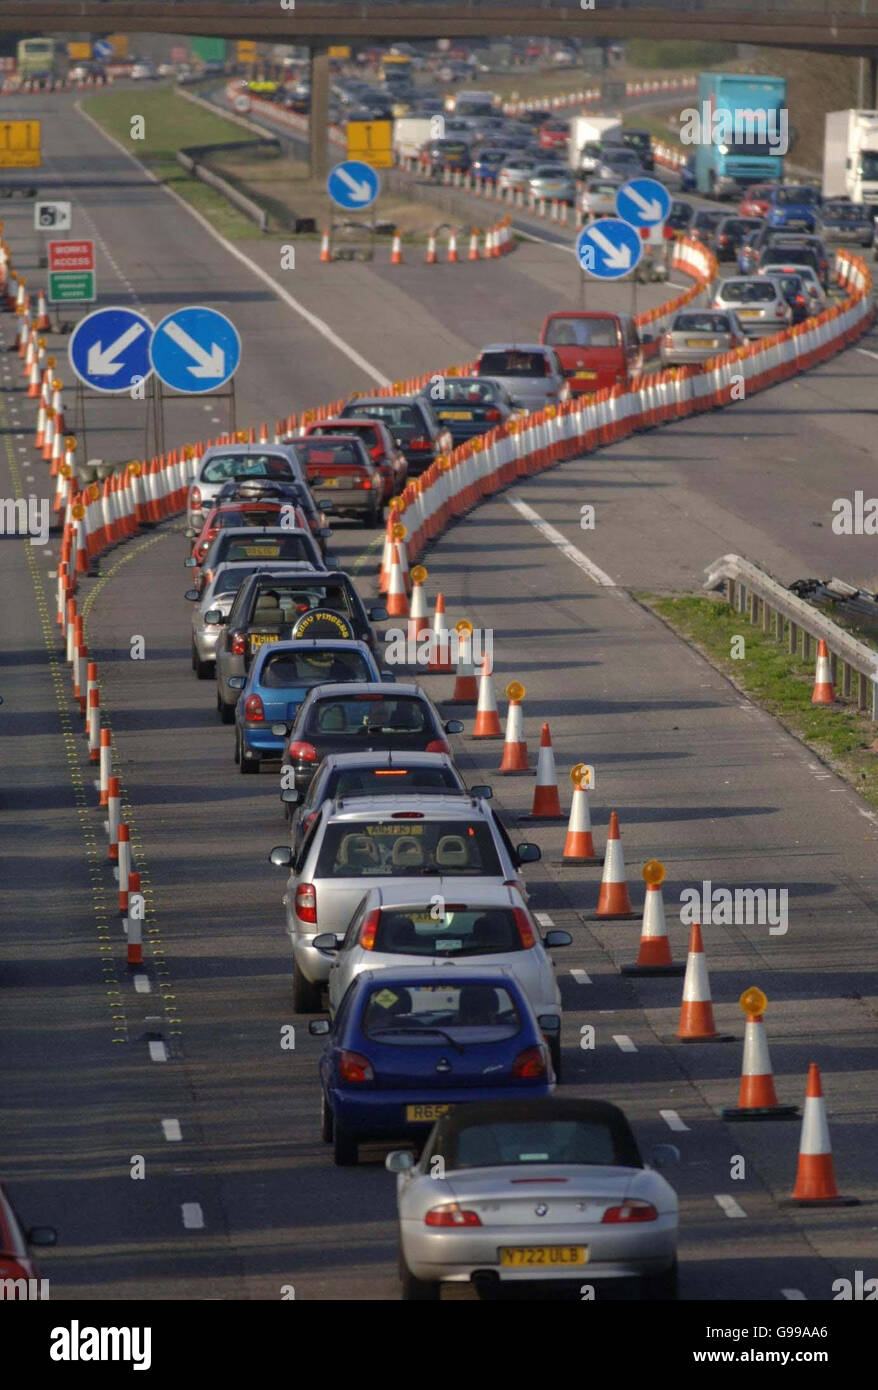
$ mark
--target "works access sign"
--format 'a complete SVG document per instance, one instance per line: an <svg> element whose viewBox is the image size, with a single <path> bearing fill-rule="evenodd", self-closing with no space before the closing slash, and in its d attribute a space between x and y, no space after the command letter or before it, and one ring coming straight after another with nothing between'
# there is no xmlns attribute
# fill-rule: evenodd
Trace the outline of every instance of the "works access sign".
<svg viewBox="0 0 878 1390"><path fill-rule="evenodd" d="M49 240L47 244L49 264L48 287L49 302L93 302L96 298L96 285L94 247L94 240Z"/></svg>

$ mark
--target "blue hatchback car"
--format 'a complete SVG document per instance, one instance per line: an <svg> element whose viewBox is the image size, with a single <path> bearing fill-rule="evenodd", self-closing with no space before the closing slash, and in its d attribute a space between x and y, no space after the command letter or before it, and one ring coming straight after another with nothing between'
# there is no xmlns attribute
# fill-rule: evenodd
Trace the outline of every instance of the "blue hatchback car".
<svg viewBox="0 0 878 1390"><path fill-rule="evenodd" d="M820 204L820 196L816 187L805 186L780 185L771 189L768 195L768 208L765 218L766 224L771 228L794 230L813 231Z"/></svg>
<svg viewBox="0 0 878 1390"><path fill-rule="evenodd" d="M319 1063L322 1097L322 1139L333 1144L335 1163L343 1167L357 1163L359 1142L426 1138L436 1119L459 1103L547 1097L555 1091L555 1078L543 1029L552 1021L538 1019L515 977L503 967L408 967L364 971L354 980L339 1005L334 1020L311 1019L309 1032L329 1038Z"/></svg>
<svg viewBox="0 0 878 1390"><path fill-rule="evenodd" d="M228 677L229 686L241 692L235 707L235 760L242 773L258 773L262 760L281 761L285 746L285 734L271 732L273 724L289 725L310 689L327 682L374 681L395 678L382 675L368 646L362 641L338 639L314 639L265 643L257 651L247 676Z"/></svg>

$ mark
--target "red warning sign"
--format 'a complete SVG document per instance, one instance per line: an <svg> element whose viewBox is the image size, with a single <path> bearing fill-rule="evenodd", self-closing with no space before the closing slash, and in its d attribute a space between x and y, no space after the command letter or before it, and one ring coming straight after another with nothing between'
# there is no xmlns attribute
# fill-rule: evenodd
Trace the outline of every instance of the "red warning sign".
<svg viewBox="0 0 878 1390"><path fill-rule="evenodd" d="M50 271L86 271L95 269L94 244L93 240L50 240L48 244L49 266Z"/></svg>

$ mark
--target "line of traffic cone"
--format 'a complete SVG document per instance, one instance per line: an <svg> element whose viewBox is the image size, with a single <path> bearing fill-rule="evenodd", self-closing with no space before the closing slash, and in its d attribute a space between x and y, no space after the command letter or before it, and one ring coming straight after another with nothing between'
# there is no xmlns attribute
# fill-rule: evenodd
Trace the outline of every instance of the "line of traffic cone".
<svg viewBox="0 0 878 1390"><path fill-rule="evenodd" d="M790 1203L797 1206L829 1207L859 1205L859 1199L840 1196L836 1182L829 1130L818 1064L812 1062L809 1067L800 1143L796 1181Z"/></svg>
<svg viewBox="0 0 878 1390"><path fill-rule="evenodd" d="M399 546L395 541L392 548L389 582L385 602L386 611L390 617L409 615L409 604L402 576Z"/></svg>
<svg viewBox="0 0 878 1390"><path fill-rule="evenodd" d="M572 778L573 788L570 813L564 847L561 859L555 862L561 865L584 865L600 863L600 858L595 852L587 789L578 779Z"/></svg>
<svg viewBox="0 0 878 1390"><path fill-rule="evenodd" d="M403 263L401 236L398 233L393 236L390 259L390 264L395 265Z"/></svg>
<svg viewBox="0 0 878 1390"><path fill-rule="evenodd" d="M520 817L522 821L539 821L546 822L563 820L550 729L548 722L543 722L541 730L541 738L536 773L536 780L530 815Z"/></svg>
<svg viewBox="0 0 878 1390"><path fill-rule="evenodd" d="M650 860L643 866L642 875L646 883L640 944L636 963L622 966L620 972L624 976L671 976L684 975L685 963L673 961L665 917L662 884L665 875L664 866L657 860Z"/></svg>
<svg viewBox="0 0 878 1390"><path fill-rule="evenodd" d="M745 1031L741 1080L737 1107L725 1107L721 1113L725 1120L788 1120L796 1117L799 1111L797 1106L780 1106L776 1093L764 1022L764 1010L768 1001L760 989L752 988L744 992L739 1002L747 1017Z"/></svg>
<svg viewBox="0 0 878 1390"><path fill-rule="evenodd" d="M709 977L705 958L700 923L693 923L690 930L690 937L679 1022L676 1037L678 1041L688 1043L733 1041L731 1035L720 1035L715 1026Z"/></svg>
<svg viewBox="0 0 878 1390"><path fill-rule="evenodd" d="M489 657L486 651L483 658L480 676L476 717L471 738L485 740L497 740L503 738L493 683L492 669Z"/></svg>
<svg viewBox="0 0 878 1390"><path fill-rule="evenodd" d="M319 256L320 263L327 263L331 261L330 232L324 228L321 239L320 258Z"/></svg>
<svg viewBox="0 0 878 1390"><path fill-rule="evenodd" d="M433 636L430 659L427 669L430 674L443 674L450 673L455 669L450 659L450 643L448 631L445 621L445 603L443 593L437 593L432 630Z"/></svg>
<svg viewBox="0 0 878 1390"><path fill-rule="evenodd" d="M819 638L817 654L815 678L811 700L813 704L832 705L835 701L835 691L828 648L825 640Z"/></svg>
<svg viewBox="0 0 878 1390"><path fill-rule="evenodd" d="M511 682L506 688L505 692L509 702L501 762L498 772L500 776L535 775L535 770L529 766L528 751L523 729L523 720L522 701L526 693L525 688L520 682Z"/></svg>
<svg viewBox="0 0 878 1390"><path fill-rule="evenodd" d="M637 920L637 914L633 912L629 894L617 813L613 811L610 816L604 859L603 871L597 906L594 913L587 916L604 920Z"/></svg>
<svg viewBox="0 0 878 1390"><path fill-rule="evenodd" d="M456 629L458 638L458 659L454 686L451 698L443 702L449 705L477 705L479 693L477 680L472 661L471 646L472 626L465 620L461 620Z"/></svg>
<svg viewBox="0 0 878 1390"><path fill-rule="evenodd" d="M426 597L423 586L428 574L425 567L418 565L411 570L412 587L407 632L407 644L416 643L431 633L431 628L426 603Z"/></svg>

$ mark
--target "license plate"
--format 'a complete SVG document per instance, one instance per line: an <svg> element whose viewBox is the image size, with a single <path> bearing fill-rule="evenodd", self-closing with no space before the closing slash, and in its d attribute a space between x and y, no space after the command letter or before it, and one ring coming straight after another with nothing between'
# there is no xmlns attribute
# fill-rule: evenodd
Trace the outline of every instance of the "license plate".
<svg viewBox="0 0 878 1390"><path fill-rule="evenodd" d="M582 380L592 380L597 378L597 372L591 371L579 370L574 373L574 378Z"/></svg>
<svg viewBox="0 0 878 1390"><path fill-rule="evenodd" d="M264 644L271 643L279 641L279 634L250 634L250 642L251 650Z"/></svg>
<svg viewBox="0 0 878 1390"><path fill-rule="evenodd" d="M432 1123L452 1109L451 1105L445 1104L416 1104L406 1106L406 1121L410 1123Z"/></svg>
<svg viewBox="0 0 878 1390"><path fill-rule="evenodd" d="M243 558L247 559L252 558L277 558L279 549L275 546L267 545L265 546L247 546L243 547Z"/></svg>
<svg viewBox="0 0 878 1390"><path fill-rule="evenodd" d="M759 311L753 310L737 310L738 317L743 318L754 318L758 317Z"/></svg>
<svg viewBox="0 0 878 1390"><path fill-rule="evenodd" d="M440 412L440 418L444 419L465 420L473 420L473 411L453 411L447 410Z"/></svg>
<svg viewBox="0 0 878 1390"><path fill-rule="evenodd" d="M501 1266L514 1267L552 1267L572 1265L583 1265L587 1263L588 1253L587 1247L577 1246L526 1246L522 1247L501 1247L499 1253Z"/></svg>
<svg viewBox="0 0 878 1390"><path fill-rule="evenodd" d="M697 347L716 347L720 344L717 339L697 338L684 340L687 347L699 348Z"/></svg>
<svg viewBox="0 0 878 1390"><path fill-rule="evenodd" d="M342 481L339 477L331 477L322 479L320 483L315 485L320 488L335 488L340 486Z"/></svg>

